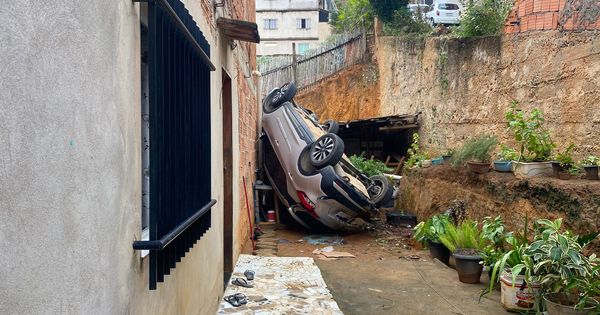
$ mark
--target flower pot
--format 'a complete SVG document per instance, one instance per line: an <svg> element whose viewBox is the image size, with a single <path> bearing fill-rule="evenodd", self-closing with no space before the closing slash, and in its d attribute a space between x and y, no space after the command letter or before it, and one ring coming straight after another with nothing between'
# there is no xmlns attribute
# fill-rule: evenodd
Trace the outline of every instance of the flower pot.
<svg viewBox="0 0 600 315"><path fill-rule="evenodd" d="M385 214L386 218L386 222L391 225L411 228L417 225L417 218L415 215L407 214L397 211L392 211Z"/></svg>
<svg viewBox="0 0 600 315"><path fill-rule="evenodd" d="M443 160L444 161L442 157L437 157L439 158L435 158L431 160L431 164L434 165L439 165L443 164Z"/></svg>
<svg viewBox="0 0 600 315"><path fill-rule="evenodd" d="M583 166L586 174L585 178L589 180L598 180L599 178L598 173L599 167L597 166Z"/></svg>
<svg viewBox="0 0 600 315"><path fill-rule="evenodd" d="M493 167L495 171L500 172L512 172L512 161L506 161L498 160L493 162Z"/></svg>
<svg viewBox="0 0 600 315"><path fill-rule="evenodd" d="M456 259L452 253L451 255L450 253L448 266L452 268L452 269L456 269Z"/></svg>
<svg viewBox="0 0 600 315"><path fill-rule="evenodd" d="M518 312L532 310L536 307L536 297L540 289L540 285L536 283L530 285L525 282L525 277L521 275L516 276L514 283L510 272L504 271L500 277L501 289L501 302L504 308L509 311Z"/></svg>
<svg viewBox="0 0 600 315"><path fill-rule="evenodd" d="M551 162L513 162L513 171L516 176L526 178L539 177L552 176L553 172Z"/></svg>
<svg viewBox="0 0 600 315"><path fill-rule="evenodd" d="M449 260L450 252L443 244L435 242L429 241L428 240L428 245L431 257L436 258L440 261L447 265L449 264Z"/></svg>
<svg viewBox="0 0 600 315"><path fill-rule="evenodd" d="M483 269L483 265L479 263L483 258L479 255L465 254L453 253L456 260L456 269L458 273L459 281L466 283L479 283L481 275Z"/></svg>
<svg viewBox="0 0 600 315"><path fill-rule="evenodd" d="M575 309L574 306L579 301L578 296L569 294L561 293L550 293L543 296L547 311L547 315L580 315L597 314L595 310L597 306L591 305L582 309Z"/></svg>
<svg viewBox="0 0 600 315"><path fill-rule="evenodd" d="M452 156L450 155L443 155L442 157L443 159L443 163L446 164L450 162Z"/></svg>
<svg viewBox="0 0 600 315"><path fill-rule="evenodd" d="M490 164L489 162L483 162L485 163L480 162L476 162L470 161L468 162L467 163L467 168L472 172L476 173L481 174L489 172Z"/></svg>
<svg viewBox="0 0 600 315"><path fill-rule="evenodd" d="M430 167L432 165L432 161L430 160L423 160L421 163L421 167L426 168Z"/></svg>

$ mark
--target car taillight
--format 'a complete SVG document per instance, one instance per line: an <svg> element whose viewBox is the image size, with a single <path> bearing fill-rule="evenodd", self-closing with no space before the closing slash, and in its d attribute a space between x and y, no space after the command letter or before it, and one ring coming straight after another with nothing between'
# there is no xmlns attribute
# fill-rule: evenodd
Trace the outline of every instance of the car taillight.
<svg viewBox="0 0 600 315"><path fill-rule="evenodd" d="M309 214L318 219L319 218L315 211L314 212L315 206L315 205L313 201L309 199L307 195L302 191L297 191L298 196L300 200L301 205L309 212Z"/></svg>
<svg viewBox="0 0 600 315"><path fill-rule="evenodd" d="M440 16L440 12L436 10L436 15L439 16Z"/></svg>

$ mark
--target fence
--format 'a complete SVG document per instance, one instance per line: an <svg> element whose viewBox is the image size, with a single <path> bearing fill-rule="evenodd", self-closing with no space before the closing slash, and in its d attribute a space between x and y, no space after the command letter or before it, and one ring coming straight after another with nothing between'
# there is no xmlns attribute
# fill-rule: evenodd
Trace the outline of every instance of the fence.
<svg viewBox="0 0 600 315"><path fill-rule="evenodd" d="M263 97L274 88L278 87L287 82L295 81L299 89L307 88L327 77L334 74L347 67L362 61L365 55L366 49L366 37L363 31L361 32L339 37L327 45L310 51L303 55L291 55L291 62L284 65L276 66L271 62L263 62L259 68L267 70L262 72L261 81L261 93ZM295 44L293 50L295 53Z"/></svg>

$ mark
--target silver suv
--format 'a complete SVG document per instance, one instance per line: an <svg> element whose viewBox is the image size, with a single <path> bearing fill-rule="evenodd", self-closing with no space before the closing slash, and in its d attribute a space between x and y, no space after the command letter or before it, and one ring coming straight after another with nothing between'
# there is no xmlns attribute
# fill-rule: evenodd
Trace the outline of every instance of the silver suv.
<svg viewBox="0 0 600 315"><path fill-rule="evenodd" d="M353 228L357 226L355 219L360 217L367 222L378 212L379 207L391 201L393 194L393 188L386 177L380 176L367 177L354 167L344 153L344 141L337 135L338 125L333 121L328 121L324 124L320 124L314 113L296 104L293 99L296 92L295 83L288 83L270 92L263 101L263 114L262 121L263 135L262 144L264 169L275 191L286 206L291 216L303 226L310 229L338 230L344 228Z"/></svg>

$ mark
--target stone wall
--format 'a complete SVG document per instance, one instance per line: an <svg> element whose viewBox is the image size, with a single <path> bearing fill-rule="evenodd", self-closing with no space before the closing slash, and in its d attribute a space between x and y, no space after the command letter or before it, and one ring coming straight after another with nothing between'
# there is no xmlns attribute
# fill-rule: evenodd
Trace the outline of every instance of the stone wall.
<svg viewBox="0 0 600 315"><path fill-rule="evenodd" d="M380 109L378 70L376 65L372 63L352 65L351 66L322 81L299 92L295 98L295 101L316 113L321 121L329 119L340 121L377 117Z"/></svg>
<svg viewBox="0 0 600 315"><path fill-rule="evenodd" d="M505 131L506 125L504 114L513 99L519 100L525 109L539 108L545 112L547 125L561 150L570 142L577 143L576 157L600 153L600 48L600 35L596 32L566 32L550 31L525 33L474 39L456 39L430 38L418 40L408 40L391 37L378 37L377 56L379 62L381 110L379 115L403 114L423 111L421 132L424 147L432 153L439 153L448 148L458 147L466 139L480 133L493 133L508 145L514 142Z"/></svg>
<svg viewBox="0 0 600 315"><path fill-rule="evenodd" d="M600 29L600 6L596 0L517 0L506 21L505 30L506 33L515 33L540 30L596 30Z"/></svg>

